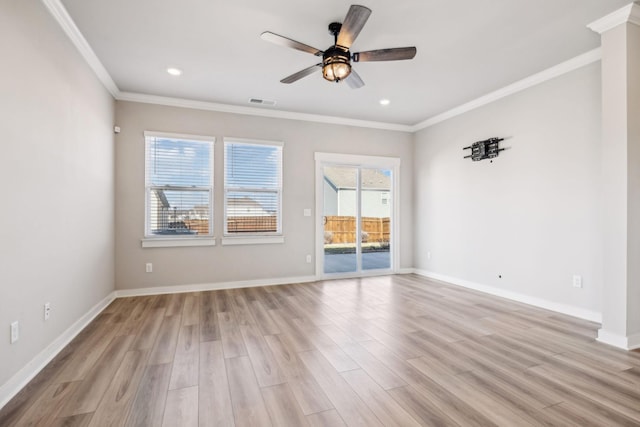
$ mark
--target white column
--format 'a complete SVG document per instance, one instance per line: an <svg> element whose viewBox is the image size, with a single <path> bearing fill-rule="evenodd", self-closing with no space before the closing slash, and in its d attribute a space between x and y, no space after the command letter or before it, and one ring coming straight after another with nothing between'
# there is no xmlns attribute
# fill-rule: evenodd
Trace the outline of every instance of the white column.
<svg viewBox="0 0 640 427"><path fill-rule="evenodd" d="M589 25L591 29L601 34L602 46L602 179L603 263L604 278L602 302L602 326L598 334L598 340L621 348L630 349L640 347L640 5L633 3Z"/></svg>

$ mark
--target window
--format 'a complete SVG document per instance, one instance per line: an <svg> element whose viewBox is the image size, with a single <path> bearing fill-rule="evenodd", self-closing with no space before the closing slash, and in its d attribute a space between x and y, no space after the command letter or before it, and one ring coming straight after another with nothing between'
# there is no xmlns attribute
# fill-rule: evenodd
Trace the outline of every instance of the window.
<svg viewBox="0 0 640 427"><path fill-rule="evenodd" d="M212 237L213 187L213 152L214 138L185 135L165 134L145 131L145 165L146 207L145 238L160 240L196 240L203 237Z"/></svg>
<svg viewBox="0 0 640 427"><path fill-rule="evenodd" d="M282 143L272 142L262 142L234 139L225 139L224 148L225 171L224 178L225 205L224 220L224 230L225 236L263 236L278 235L282 234L281 223L282 153Z"/></svg>

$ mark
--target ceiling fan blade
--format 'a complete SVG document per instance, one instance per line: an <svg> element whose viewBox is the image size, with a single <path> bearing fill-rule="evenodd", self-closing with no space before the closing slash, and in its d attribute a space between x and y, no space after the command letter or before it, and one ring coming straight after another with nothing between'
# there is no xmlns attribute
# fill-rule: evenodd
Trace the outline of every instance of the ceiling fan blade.
<svg viewBox="0 0 640 427"><path fill-rule="evenodd" d="M261 38L266 41L283 46L291 48L305 52L310 53L316 56L321 56L324 52L316 48L274 33L268 31L261 33Z"/></svg>
<svg viewBox="0 0 640 427"><path fill-rule="evenodd" d="M361 88L361 87L365 85L365 84L361 78L356 71L352 69L351 72L348 77L344 80L350 88L355 89Z"/></svg>
<svg viewBox="0 0 640 427"><path fill-rule="evenodd" d="M338 35L336 44L345 48L349 49L364 26L372 11L368 8L360 5L351 5L342 25L340 32Z"/></svg>
<svg viewBox="0 0 640 427"><path fill-rule="evenodd" d="M313 73L322 67L322 63L319 63L297 72L285 78L279 82L287 84L293 83Z"/></svg>
<svg viewBox="0 0 640 427"><path fill-rule="evenodd" d="M385 61L404 60L413 59L418 51L415 47L404 47L402 48L395 48L383 49L361 52L353 54L353 61L356 62Z"/></svg>

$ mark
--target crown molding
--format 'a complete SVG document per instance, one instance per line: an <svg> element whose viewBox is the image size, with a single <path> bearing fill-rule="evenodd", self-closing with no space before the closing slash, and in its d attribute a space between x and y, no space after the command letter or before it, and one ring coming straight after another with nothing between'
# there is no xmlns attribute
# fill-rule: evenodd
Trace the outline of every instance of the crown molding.
<svg viewBox="0 0 640 427"><path fill-rule="evenodd" d="M468 102L445 112L432 117L411 127L412 132L416 132L483 106L491 103L508 96L545 82L598 61L601 59L602 55L600 48L596 48L545 70L509 85Z"/></svg>
<svg viewBox="0 0 640 427"><path fill-rule="evenodd" d="M42 0L42 2L72 42L101 82L115 99L120 91L115 83L82 34L68 13L66 9L59 0Z"/></svg>
<svg viewBox="0 0 640 427"><path fill-rule="evenodd" d="M343 125L413 133L511 95L601 60L601 49L597 48L592 50L490 93L413 125L405 125L361 120L276 110L266 110L253 107L236 106L224 104L127 92L120 92L114 97L118 100L187 108L277 118Z"/></svg>
<svg viewBox="0 0 640 427"><path fill-rule="evenodd" d="M588 25L587 27L593 31L601 34L624 23L632 23L640 26L640 4L634 2L595 21Z"/></svg>
<svg viewBox="0 0 640 427"><path fill-rule="evenodd" d="M86 40L60 0L41 0L45 6L94 72L104 86L116 100L136 102L220 112L275 118L343 125L394 131L411 132L411 126L399 124L361 120L338 117L293 112L278 110L266 110L258 108L229 105L216 103L134 93L120 91L104 66Z"/></svg>
<svg viewBox="0 0 640 427"><path fill-rule="evenodd" d="M429 127L516 93L558 77L580 68L601 60L601 49L597 48L592 50L509 85L471 101L432 117L414 125L405 125L361 120L276 110L267 110L251 107L235 106L224 104L126 92L120 92L115 98L119 100L162 105L222 112L277 118L335 124L407 132L412 133Z"/></svg>
<svg viewBox="0 0 640 427"><path fill-rule="evenodd" d="M257 108L231 105L202 101L135 93L127 92L119 92L115 98L120 101L126 101L160 105L194 109L255 116L313 122L386 130L408 132L412 132L412 126L406 125L353 119L278 110L268 110Z"/></svg>
<svg viewBox="0 0 640 427"><path fill-rule="evenodd" d="M412 133L426 128L549 80L602 59L599 47L593 50L505 87L413 125L408 125L346 118L278 110L269 110L258 108L176 98L120 91L102 63L98 58L62 4L60 0L42 0L43 3L75 46L101 82L116 100L238 114L321 123ZM596 31L610 28L623 22L630 22L640 25L640 4L633 3L589 25L592 30Z"/></svg>
<svg viewBox="0 0 640 427"><path fill-rule="evenodd" d="M600 60L601 58L601 51L599 47L595 49L573 58L521 80L468 102L452 109L432 117L411 127L411 131L415 132L429 127L449 119L460 115L498 100L560 76Z"/></svg>

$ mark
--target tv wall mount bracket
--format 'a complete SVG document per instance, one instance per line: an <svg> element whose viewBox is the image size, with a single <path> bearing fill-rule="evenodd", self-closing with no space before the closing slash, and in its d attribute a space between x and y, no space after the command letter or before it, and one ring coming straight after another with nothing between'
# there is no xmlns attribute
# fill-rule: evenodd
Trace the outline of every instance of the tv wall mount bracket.
<svg viewBox="0 0 640 427"><path fill-rule="evenodd" d="M499 148L499 143L505 139L503 138L494 138L496 137L480 141L475 142L468 147L464 147L463 150L471 149L471 153L463 158L470 158L474 161L478 161L486 159L491 159L497 157L500 151L504 151L505 148Z"/></svg>

